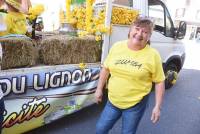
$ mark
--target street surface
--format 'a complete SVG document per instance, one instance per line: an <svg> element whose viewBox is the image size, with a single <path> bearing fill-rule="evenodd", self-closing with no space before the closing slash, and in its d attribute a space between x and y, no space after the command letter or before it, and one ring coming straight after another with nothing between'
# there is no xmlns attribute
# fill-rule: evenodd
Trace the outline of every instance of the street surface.
<svg viewBox="0 0 200 134"><path fill-rule="evenodd" d="M169 90L166 91L160 119L159 123L153 125L150 120L151 111L154 104L154 92L152 92L149 101L149 105L145 113L139 126L137 134L200 134L200 126L199 128L200 120L200 99L197 98L200 96L200 63L199 59L200 55L200 42L199 44L193 41L185 41L186 47L186 59L184 67L181 71L176 85ZM95 134L95 125L103 108L103 104L99 105L95 104L76 113L63 118L48 125L38 128L25 134ZM109 134L121 134L121 120L119 120Z"/></svg>

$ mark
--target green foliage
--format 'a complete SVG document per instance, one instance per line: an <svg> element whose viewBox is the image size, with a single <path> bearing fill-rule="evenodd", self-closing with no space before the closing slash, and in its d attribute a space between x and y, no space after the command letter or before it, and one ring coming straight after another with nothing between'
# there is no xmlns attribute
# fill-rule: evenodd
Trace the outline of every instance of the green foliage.
<svg viewBox="0 0 200 134"><path fill-rule="evenodd" d="M87 0L72 0L72 4L82 4Z"/></svg>

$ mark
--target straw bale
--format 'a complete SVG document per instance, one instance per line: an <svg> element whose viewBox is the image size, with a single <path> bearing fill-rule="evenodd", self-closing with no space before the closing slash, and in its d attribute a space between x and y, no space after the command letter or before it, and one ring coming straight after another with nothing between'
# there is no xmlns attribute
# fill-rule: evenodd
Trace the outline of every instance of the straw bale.
<svg viewBox="0 0 200 134"><path fill-rule="evenodd" d="M44 38L51 36L58 35L60 34L59 31L36 31L36 35L38 36L42 36L40 37Z"/></svg>
<svg viewBox="0 0 200 134"><path fill-rule="evenodd" d="M0 40L2 48L2 59L1 68L2 70L6 69L24 67L28 67L32 66L36 64L36 60L38 57L38 52L35 46L36 44L31 40L26 38L8 37L9 38L2 39Z"/></svg>
<svg viewBox="0 0 200 134"><path fill-rule="evenodd" d="M82 62L87 63L91 63L100 61L101 52L101 48L99 44L96 42L94 37L85 37L81 38L72 36L62 35L58 35L60 36L52 36L45 39L41 42L41 48L40 55L44 64L52 65L61 64L77 64Z"/></svg>

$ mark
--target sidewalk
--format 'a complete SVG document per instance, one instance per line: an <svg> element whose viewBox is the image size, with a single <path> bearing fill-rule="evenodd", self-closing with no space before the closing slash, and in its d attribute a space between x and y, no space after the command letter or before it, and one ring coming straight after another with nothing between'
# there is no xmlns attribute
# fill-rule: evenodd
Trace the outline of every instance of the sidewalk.
<svg viewBox="0 0 200 134"><path fill-rule="evenodd" d="M183 40L183 42L185 45L186 56L185 63L184 62L183 68L188 69L195 69L200 70L200 64L199 60L200 56L200 42L198 42L195 40Z"/></svg>

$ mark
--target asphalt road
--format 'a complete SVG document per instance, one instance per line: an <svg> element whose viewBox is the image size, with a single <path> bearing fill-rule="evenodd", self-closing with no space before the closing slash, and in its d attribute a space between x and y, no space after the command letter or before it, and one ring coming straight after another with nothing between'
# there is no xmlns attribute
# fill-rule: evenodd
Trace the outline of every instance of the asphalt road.
<svg viewBox="0 0 200 134"><path fill-rule="evenodd" d="M194 44L189 43L186 47L187 56L186 61L184 67L180 73L178 80L176 85L169 90L166 91L160 119L159 123L153 125L150 120L151 111L154 104L154 92L152 92L149 101L149 105L146 111L138 128L137 134L200 134L200 126L199 128L200 120L200 99L197 98L200 96L200 67L199 63L200 51L200 44ZM103 104L99 105L95 104L78 112L58 120L48 125L38 128L25 134L95 134L95 125L98 118L103 107ZM109 134L120 134L121 128L121 119L115 125Z"/></svg>

